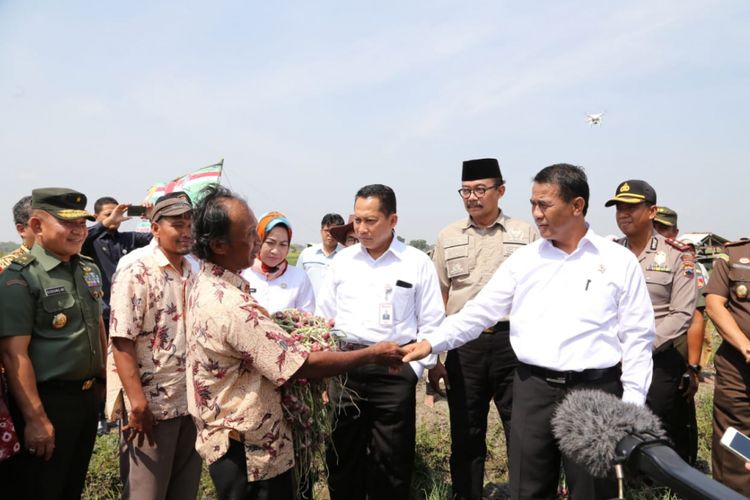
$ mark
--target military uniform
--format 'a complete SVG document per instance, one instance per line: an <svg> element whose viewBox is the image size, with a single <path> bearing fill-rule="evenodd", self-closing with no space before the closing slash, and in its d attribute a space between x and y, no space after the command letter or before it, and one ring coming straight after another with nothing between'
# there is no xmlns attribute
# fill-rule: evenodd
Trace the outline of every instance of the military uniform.
<svg viewBox="0 0 750 500"><path fill-rule="evenodd" d="M721 438L728 427L732 426L745 435L750 435L750 370L743 354L727 341L723 341L717 350L714 360L716 374L714 392L713 434L712 449L712 470L714 478L750 498L750 473L745 468L742 460L719 444ZM727 299L726 307L744 335L750 338L750 240L726 244L727 259L716 259L710 279L705 291L706 295L715 294Z"/></svg>
<svg viewBox="0 0 750 500"><path fill-rule="evenodd" d="M4 256L0 258L0 272L7 268L13 260L29 252L29 249L23 245Z"/></svg>
<svg viewBox="0 0 750 500"><path fill-rule="evenodd" d="M54 428L54 450L48 462L25 451L2 465L3 475L8 474L12 481L3 481L3 495L12 498L80 498L96 434L98 397L93 389L95 378L103 374L103 357L99 325L101 312L102 282L100 272L91 259L80 255L72 256L68 262L62 261L37 243L29 253L16 258L0 276L0 337L29 336L28 355L34 370L39 395L44 411ZM14 398L10 398L10 407L19 437L23 442L25 423ZM74 208L68 208L68 219L80 218ZM85 207L85 197L79 193L77 206Z"/></svg>
<svg viewBox="0 0 750 500"><path fill-rule="evenodd" d="M454 492L466 498L480 498L482 491L486 450L486 433L489 402L493 400L502 420L507 444L510 436L512 401L512 383L518 361L510 345L508 320L504 320L484 332L476 339L461 347L448 352L445 365L451 387L447 394L450 411L451 433L451 455L450 462ZM441 289L448 296L446 311L448 315L456 313L483 288L503 261L519 248L537 239L538 234L533 226L524 221L510 218L501 212L493 224L486 228L478 227L471 218L460 220L449 225L440 232L433 254Z"/></svg>
<svg viewBox="0 0 750 500"><path fill-rule="evenodd" d="M662 236L654 231L650 242L638 257L643 271L654 309L656 324L656 335L653 354L654 370L646 404L661 418L667 433L674 443L676 450L686 461L689 455L689 407L682 394L682 377L687 369L686 360L676 348L675 342L685 336L690 325L696 301L696 289L694 260L688 252L688 246ZM627 247L629 242L624 238L619 242Z"/></svg>

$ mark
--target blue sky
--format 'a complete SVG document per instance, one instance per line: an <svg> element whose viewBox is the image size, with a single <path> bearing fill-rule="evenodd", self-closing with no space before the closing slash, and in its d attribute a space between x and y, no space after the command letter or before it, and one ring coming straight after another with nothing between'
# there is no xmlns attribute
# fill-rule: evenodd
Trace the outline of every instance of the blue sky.
<svg viewBox="0 0 750 500"><path fill-rule="evenodd" d="M750 4L746 0L658 2L210 2L28 2L0 0L0 146L4 182L0 184L0 240L15 240L10 210L14 202L37 186L69 186L87 193L90 203L103 194L137 203L150 185L225 158L225 184L246 197L255 211L282 210L292 220L296 243L317 240L320 217L329 210L349 214L357 188L368 183L386 183L395 189L399 205L399 233L408 239L435 240L438 230L465 215L457 193L463 159L497 156L509 187L501 205L509 215L531 220L528 200L532 175L549 163L568 162L585 167L593 190L588 220L600 234L617 233L613 210L602 207L621 179L644 178L656 188L660 201L679 211L681 230L713 231L731 239L750 234L747 215L750 91ZM586 112L606 112L600 127L586 125Z"/></svg>

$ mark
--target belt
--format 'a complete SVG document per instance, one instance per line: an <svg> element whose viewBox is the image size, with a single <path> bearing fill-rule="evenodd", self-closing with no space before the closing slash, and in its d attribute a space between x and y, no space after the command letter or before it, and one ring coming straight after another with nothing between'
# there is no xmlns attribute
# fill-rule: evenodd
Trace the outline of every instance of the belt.
<svg viewBox="0 0 750 500"><path fill-rule="evenodd" d="M90 390L95 385L96 378L92 377L90 379L69 381L63 380L52 380L38 383L39 386L43 387L64 389L86 391Z"/></svg>
<svg viewBox="0 0 750 500"><path fill-rule="evenodd" d="M482 333L490 334L497 333L505 332L505 333L509 332L509 321L500 321L494 325L483 330Z"/></svg>
<svg viewBox="0 0 750 500"><path fill-rule="evenodd" d="M620 363L612 367L601 369L586 369L582 371L556 371L532 365L521 363L518 369L526 369L534 376L544 379L546 382L563 385L572 385L583 382L592 382L606 377L615 375L619 377L621 370Z"/></svg>

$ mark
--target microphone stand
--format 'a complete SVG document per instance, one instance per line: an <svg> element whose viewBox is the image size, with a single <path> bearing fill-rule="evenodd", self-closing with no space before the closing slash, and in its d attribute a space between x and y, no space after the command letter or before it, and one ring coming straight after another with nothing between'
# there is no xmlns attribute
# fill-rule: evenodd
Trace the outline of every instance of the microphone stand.
<svg viewBox="0 0 750 500"><path fill-rule="evenodd" d="M624 464L630 469L643 473L660 484L668 487L679 496L688 500L739 500L745 497L716 481L708 477L682 460L676 452L668 446L666 441L658 438L653 434L645 432L640 435L630 434L623 438L616 446L616 470ZM622 481L618 474L618 487L620 498L622 498Z"/></svg>

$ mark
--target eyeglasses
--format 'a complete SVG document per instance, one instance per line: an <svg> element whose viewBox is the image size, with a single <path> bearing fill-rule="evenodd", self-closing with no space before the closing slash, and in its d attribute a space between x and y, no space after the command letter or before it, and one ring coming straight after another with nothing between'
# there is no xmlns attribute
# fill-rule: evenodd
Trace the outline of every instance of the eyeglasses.
<svg viewBox="0 0 750 500"><path fill-rule="evenodd" d="M488 190L493 189L500 186L496 184L488 187L482 186L478 186L473 188L469 188L463 187L457 191L462 198L467 199L474 193L478 199L484 196Z"/></svg>

